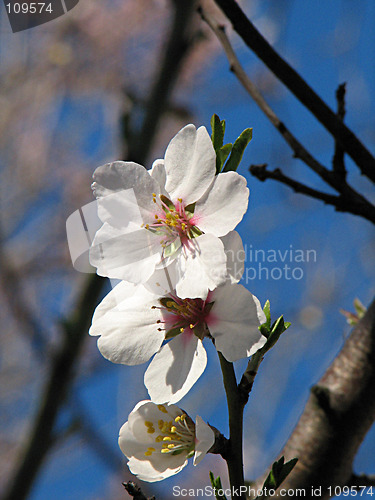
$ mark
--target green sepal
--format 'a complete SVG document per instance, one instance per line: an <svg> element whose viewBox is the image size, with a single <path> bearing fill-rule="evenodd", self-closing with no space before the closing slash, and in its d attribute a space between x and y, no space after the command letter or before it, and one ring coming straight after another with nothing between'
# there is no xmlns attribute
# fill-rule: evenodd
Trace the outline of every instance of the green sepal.
<svg viewBox="0 0 375 500"><path fill-rule="evenodd" d="M225 130L225 120L221 121L218 115L214 114L211 118L210 122L212 131L211 138L215 151L219 150L223 145L224 136Z"/></svg>
<svg viewBox="0 0 375 500"><path fill-rule="evenodd" d="M184 451L182 450L178 450L174 451L170 454L174 455L178 455L182 453ZM190 458L194 455L194 451L193 451L189 453L186 458Z"/></svg>
<svg viewBox="0 0 375 500"><path fill-rule="evenodd" d="M222 171L223 172L236 171L240 163L245 150L252 138L252 128L246 128L240 135L236 140L234 144L229 158Z"/></svg>
<svg viewBox="0 0 375 500"><path fill-rule="evenodd" d="M194 214L196 202L190 204L185 206L185 212L187 212L192 215Z"/></svg>
<svg viewBox="0 0 375 500"><path fill-rule="evenodd" d="M172 255L179 249L181 245L180 240L175 240L175 241L171 243L167 246L164 249L163 256L166 258Z"/></svg>
<svg viewBox="0 0 375 500"><path fill-rule="evenodd" d="M168 340L175 337L181 333L181 327L176 327L167 331L165 335L165 340Z"/></svg>
<svg viewBox="0 0 375 500"><path fill-rule="evenodd" d="M177 309L177 303L170 297L163 297L159 299L159 303L165 308L167 309L171 309L171 305Z"/></svg>
<svg viewBox="0 0 375 500"><path fill-rule="evenodd" d="M259 326L259 331L260 329L261 334L267 338L269 337L271 326L271 322L270 303L268 299L263 307L263 311L266 317L266 322Z"/></svg>
<svg viewBox="0 0 375 500"><path fill-rule="evenodd" d="M172 201L168 199L165 195L160 195L160 200L167 206L169 210L175 210L175 207ZM164 205L162 205L163 210L165 211L166 209Z"/></svg>
<svg viewBox="0 0 375 500"><path fill-rule="evenodd" d="M266 344L263 346L264 352L266 352L274 346L280 337L283 332L292 324L288 322L286 324L284 321L283 316L280 316L275 322L272 326L268 336Z"/></svg>
<svg viewBox="0 0 375 500"><path fill-rule="evenodd" d="M218 491L223 490L223 489L220 476L219 476L215 479L214 475L213 474L211 470L209 473L209 475L211 484L214 490L215 496L217 500L227 500L225 495L217 494Z"/></svg>
<svg viewBox="0 0 375 500"><path fill-rule="evenodd" d="M263 491L276 490L282 483L290 473L292 471L298 460L299 459L295 458L285 463L284 462L284 455L279 460L273 463L272 468L263 485L262 489ZM267 495L260 495L255 498L264 500L270 496Z"/></svg>
<svg viewBox="0 0 375 500"><path fill-rule="evenodd" d="M199 230L198 227L194 226L192 228L191 226L190 232L192 236L193 237L197 237L203 234L202 231Z"/></svg>
<svg viewBox="0 0 375 500"><path fill-rule="evenodd" d="M230 143L226 144L216 151L216 169L217 173L220 173L225 162L232 150L232 145L233 144Z"/></svg>

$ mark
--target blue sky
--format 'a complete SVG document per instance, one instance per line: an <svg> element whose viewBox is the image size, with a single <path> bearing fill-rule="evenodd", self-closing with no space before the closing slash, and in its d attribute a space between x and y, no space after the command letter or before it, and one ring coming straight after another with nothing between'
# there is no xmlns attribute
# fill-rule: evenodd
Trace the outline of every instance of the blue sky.
<svg viewBox="0 0 375 500"><path fill-rule="evenodd" d="M250 451L245 460L247 478L254 478L277 456L302 410L311 386L325 370L350 330L339 308L352 310L355 297L368 304L374 292L374 269L372 263L374 242L371 224L357 217L339 213L317 201L305 198L272 181L261 183L248 174L249 164L266 163L317 188L324 189L322 183L298 160L293 159L289 149L229 71L225 57L219 54L199 77L190 92L176 96L195 111L195 124L209 126L210 117L214 112L227 121L227 141L232 142L244 128L253 127L253 139L238 171L247 178L251 192L249 210L238 229L250 256L250 249L268 251L315 250L316 259L298 264L294 261L289 264L302 269L302 279L265 279L266 272L243 284L263 302L269 298L274 318L282 314L293 325L264 361L246 411L246 443ZM328 104L335 108L335 91L339 83L347 82L347 123L362 139L371 151L375 151L375 136L373 127L375 84L375 31L375 4L370 0L355 2L348 0L289 1L281 7L270 1L247 3L256 25L264 27L264 19L268 19L267 34L276 47ZM33 491L32 500L54 499L85 500L109 498L108 491L121 492L111 485L114 470L82 442L72 438L63 445L63 453L52 452ZM121 454L117 447L118 430L137 401L148 396L141 382L145 367L130 368L112 365L98 356L98 373L88 379L80 379L75 389L95 425L121 462ZM333 140L316 121L281 85L271 78L266 80L270 104L295 135L327 166L332 163ZM219 372L214 349L209 349L208 369L181 405L194 416L196 412L226 433L227 423ZM99 94L96 102L64 101L60 122L61 131L76 117L97 115L103 103ZM79 145L95 167L101 159L103 142L116 143L99 125L93 125L90 133ZM265 81L267 74L262 65L234 35L233 42L243 65L256 81ZM367 437L355 461L356 472L375 473L374 451L375 434L373 430ZM148 491L156 493L175 484L192 482L195 470L190 466L175 478ZM370 185L360 176L357 168L348 160L349 180L374 199ZM269 272L283 263L261 262ZM258 269L258 262L249 259L245 265ZM244 369L244 363L238 363L237 373ZM216 467L214 459L209 458L210 467ZM125 468L124 479L129 477Z"/></svg>

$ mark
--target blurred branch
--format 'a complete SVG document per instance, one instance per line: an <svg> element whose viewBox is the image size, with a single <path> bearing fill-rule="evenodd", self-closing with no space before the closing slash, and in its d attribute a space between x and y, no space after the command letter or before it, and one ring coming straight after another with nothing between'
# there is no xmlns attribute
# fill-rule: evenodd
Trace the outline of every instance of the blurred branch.
<svg viewBox="0 0 375 500"><path fill-rule="evenodd" d="M336 139L335 144L335 151L333 159L333 171L338 175L345 179L347 173L344 162L344 150L339 142ZM343 121L345 116L345 103L346 83L340 84L336 91L337 109L337 115L340 120Z"/></svg>
<svg viewBox="0 0 375 500"><path fill-rule="evenodd" d="M322 487L322 499L328 498L328 486L345 486L353 481L352 470L354 458L366 434L375 420L375 299L363 317L352 331L338 355L316 386L312 388L310 397L298 423L282 452L286 460L297 457L298 463L293 471L283 484L286 489L310 488L315 485ZM256 483L262 485L262 478Z"/></svg>
<svg viewBox="0 0 375 500"><path fill-rule="evenodd" d="M3 500L24 500L30 491L42 463L53 441L53 430L58 413L65 401L72 384L78 362L90 323L93 312L100 295L104 279L96 275L91 275L87 281L86 285L77 301L77 305L70 318L63 323L63 333L62 342L55 355L48 380L45 386L37 414L30 433L30 438L26 446L19 464L13 476L10 480L3 496Z"/></svg>
<svg viewBox="0 0 375 500"><path fill-rule="evenodd" d="M131 496L136 500L155 500L155 496L148 498L144 495L140 487L135 483L131 481L122 483L124 487L130 496Z"/></svg>
<svg viewBox="0 0 375 500"><path fill-rule="evenodd" d="M130 130L133 141L122 153L123 158L127 157L133 161L141 163L146 160L149 151L151 147L156 134L156 129L159 122L164 113L168 110L168 105L167 101L172 93L184 60L193 42L194 38L192 35L191 24L193 19L195 0L173 0L172 2L174 11L172 23L172 28L166 44L162 51L164 55L160 65L160 69L157 74L146 104L144 121L138 134L132 131L130 123L124 122L127 123L127 130ZM145 149L145 138L153 138L147 142L149 146Z"/></svg>
<svg viewBox="0 0 375 500"><path fill-rule="evenodd" d="M234 29L246 44L263 62L272 72L323 125L360 168L361 172L375 183L375 158L361 142L357 137L327 105L294 69L278 54L258 31L241 9L235 0L214 0L230 21Z"/></svg>
<svg viewBox="0 0 375 500"><path fill-rule="evenodd" d="M363 217L375 224L375 208L369 201L347 184L345 180L345 168L343 162L343 150L336 140L336 149L333 172L324 166L304 147L279 118L266 101L258 89L245 72L239 61L225 32L225 27L221 25L200 6L198 10L203 19L210 27L220 42L227 56L231 70L251 97L279 132L294 152L294 157L300 159L324 181L338 192L340 196L331 195L311 188L286 176L278 169L270 172L266 170L266 165L255 165L250 168L250 172L260 180L273 179L292 187L295 191L323 201L328 204L332 205L339 211L347 212ZM338 106L338 116L342 120L345 114L344 103L345 86L340 86L337 92Z"/></svg>
<svg viewBox="0 0 375 500"><path fill-rule="evenodd" d="M375 487L375 475L371 475L361 474L360 475L352 474L349 481L348 480L347 486L351 486L362 487L364 486L369 487Z"/></svg>
<svg viewBox="0 0 375 500"><path fill-rule="evenodd" d="M0 228L0 285L8 307L11 312L14 319L20 327L21 332L28 336L34 348L35 352L40 353L41 357L46 350L48 334L44 329L42 325L36 316L33 310L27 302L24 295L24 288L22 284L22 279L20 274L6 254L4 247L4 240L1 226Z"/></svg>
<svg viewBox="0 0 375 500"><path fill-rule="evenodd" d="M96 275L91 275L84 286L76 307L70 318L62 323L62 342L54 358L49 377L41 397L41 402L30 434L30 438L22 454L19 465L10 479L4 494L1 500L24 500L30 491L37 476L39 470L47 454L54 441L53 430L59 411L63 405L72 386L73 379L94 310L100 296L104 280ZM132 144L129 153L131 159L141 163L145 160L149 152L155 136L157 128L175 83L188 47L190 21L194 11L193 0L181 0L173 3L175 7L175 13L171 33L167 43L166 52L148 102L143 125L136 144ZM128 140L124 136L124 143Z"/></svg>
<svg viewBox="0 0 375 500"><path fill-rule="evenodd" d="M375 224L375 207L368 202L363 202L345 195L332 195L316 190L285 175L279 168L269 171L266 164L262 164L260 165L251 165L250 170L251 174L261 181L272 179L277 181L292 188L295 192L300 193L315 199L320 200L327 204L334 206L337 211L341 212L345 212L360 216Z"/></svg>

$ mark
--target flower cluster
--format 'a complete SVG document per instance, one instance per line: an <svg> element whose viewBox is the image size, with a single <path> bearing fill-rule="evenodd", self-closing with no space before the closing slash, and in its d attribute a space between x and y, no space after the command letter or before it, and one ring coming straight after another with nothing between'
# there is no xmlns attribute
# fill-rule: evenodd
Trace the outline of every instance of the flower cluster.
<svg viewBox="0 0 375 500"><path fill-rule="evenodd" d="M194 454L194 464L198 463L213 445L215 433L198 415L195 425L188 415L174 404L184 397L205 370L207 358L204 342L212 341L219 352L230 362L250 356L263 346L266 340L258 329L266 320L258 299L239 283L244 265L238 258L243 243L235 230L247 209L249 192L244 178L235 172L216 173L216 153L206 129L187 125L172 140L167 148L164 159L155 161L150 171L135 163L118 161L98 168L94 174L93 190L98 202L98 214L103 224L97 232L90 251L90 261L100 275L121 280L95 309L90 335L98 336L98 347L103 356L115 363L138 365L152 359L145 373L144 382L152 401L141 401L134 409L120 431L119 446L129 460L129 469L141 479L156 482L180 471Z"/></svg>

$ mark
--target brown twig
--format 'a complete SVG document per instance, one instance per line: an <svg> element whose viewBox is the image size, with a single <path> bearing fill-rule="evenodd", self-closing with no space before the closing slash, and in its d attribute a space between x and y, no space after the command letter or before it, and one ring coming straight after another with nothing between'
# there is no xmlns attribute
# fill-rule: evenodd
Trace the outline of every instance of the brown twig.
<svg viewBox="0 0 375 500"><path fill-rule="evenodd" d="M235 0L214 0L230 21L234 29L246 44L263 62L273 73L323 125L360 168L361 172L375 183L375 158L361 142L357 137L288 63L278 54L258 31L241 9Z"/></svg>
<svg viewBox="0 0 375 500"><path fill-rule="evenodd" d="M140 487L135 483L131 481L127 482L122 483L125 489L128 493L131 496L136 500L156 500L155 496L150 497L146 497L143 493Z"/></svg>
<svg viewBox="0 0 375 500"><path fill-rule="evenodd" d="M344 195L333 195L319 191L297 181L285 175L279 168L269 171L266 164L259 165L252 165L250 168L250 173L261 181L264 181L268 179L273 179L291 188L296 192L324 202L326 204L334 206L337 212L348 212L354 215L360 216L375 224L375 207L368 202L363 202L360 200L354 199Z"/></svg>
<svg viewBox="0 0 375 500"><path fill-rule="evenodd" d="M221 25L200 6L198 11L203 19L210 27L220 42L226 54L231 70L245 89L292 149L295 158L299 158L324 181L338 192L340 196L330 195L313 189L285 176L279 169L270 172L266 170L265 166L252 166L250 172L260 180L264 181L269 178L275 179L288 185L296 191L321 200L336 207L336 210L352 213L363 217L372 222L375 222L375 207L360 194L347 184L341 168L339 173L330 171L315 158L311 154L291 132L279 118L264 98L256 86L247 75L240 63L225 32L225 27ZM338 96L340 100L339 110L340 116L344 116L343 106L342 102L343 98L341 89ZM337 149L339 155L343 153L342 149Z"/></svg>
<svg viewBox="0 0 375 500"><path fill-rule="evenodd" d="M344 150L339 142L336 139L335 144L335 151L333 159L333 170L335 174L345 179L347 174L344 161ZM337 115L340 120L343 121L345 116L345 102L346 84L344 83L339 85L336 91L337 111Z"/></svg>

